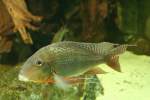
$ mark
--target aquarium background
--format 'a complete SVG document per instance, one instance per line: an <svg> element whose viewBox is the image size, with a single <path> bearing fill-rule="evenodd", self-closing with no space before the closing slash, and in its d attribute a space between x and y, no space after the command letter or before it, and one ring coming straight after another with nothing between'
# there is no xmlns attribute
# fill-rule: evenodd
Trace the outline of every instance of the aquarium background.
<svg viewBox="0 0 150 100"><path fill-rule="evenodd" d="M150 85L149 87L150 79L150 56L150 15L149 11L150 1L148 0L73 0L75 1L67 0L1 0L0 3L0 72L0 100L135 100L150 100ZM132 44L137 46L135 47L129 47L127 52L120 56L120 61L122 73L115 72L103 64L98 66L109 72L107 74L94 76L88 76L93 78L90 80L86 80L83 85L74 86L68 91L63 91L53 85L45 84L26 83L18 80L18 73L22 64L23 64L25 60L35 52L42 47L55 42L59 42L62 41L68 41L89 42L96 43L105 41L108 42L123 44ZM94 84L88 84L88 81L94 81Z"/></svg>

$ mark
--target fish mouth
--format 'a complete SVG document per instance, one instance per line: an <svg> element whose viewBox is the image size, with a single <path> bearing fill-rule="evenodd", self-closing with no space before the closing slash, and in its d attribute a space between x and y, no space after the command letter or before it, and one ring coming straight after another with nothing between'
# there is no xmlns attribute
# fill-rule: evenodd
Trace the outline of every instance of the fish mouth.
<svg viewBox="0 0 150 100"><path fill-rule="evenodd" d="M48 83L52 81L47 80L49 79L41 80L31 80L25 76L21 74L19 74L18 77L19 80L24 82L28 82L41 83Z"/></svg>
<svg viewBox="0 0 150 100"><path fill-rule="evenodd" d="M25 81L26 82L30 80L26 77L20 74L19 73L18 79L21 81Z"/></svg>

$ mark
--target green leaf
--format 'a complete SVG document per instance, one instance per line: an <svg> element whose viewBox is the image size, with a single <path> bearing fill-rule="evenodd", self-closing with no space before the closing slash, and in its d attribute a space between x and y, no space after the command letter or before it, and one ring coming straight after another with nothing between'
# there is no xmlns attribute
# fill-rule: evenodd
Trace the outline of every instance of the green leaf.
<svg viewBox="0 0 150 100"><path fill-rule="evenodd" d="M58 42L62 41L64 36L66 36L64 35L70 31L65 27L62 27L55 35L53 38L52 43Z"/></svg>

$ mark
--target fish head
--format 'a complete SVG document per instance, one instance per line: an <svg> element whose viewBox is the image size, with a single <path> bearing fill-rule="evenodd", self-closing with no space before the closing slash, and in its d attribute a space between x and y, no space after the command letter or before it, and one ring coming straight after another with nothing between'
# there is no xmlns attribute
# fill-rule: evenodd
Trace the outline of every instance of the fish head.
<svg viewBox="0 0 150 100"><path fill-rule="evenodd" d="M48 59L49 59L48 56L49 56L45 50L45 52L41 52L41 51L42 50L38 51L30 57L27 60L21 67L21 69L19 73L18 77L20 81L26 81L39 82L43 82L49 78L52 74L52 72Z"/></svg>

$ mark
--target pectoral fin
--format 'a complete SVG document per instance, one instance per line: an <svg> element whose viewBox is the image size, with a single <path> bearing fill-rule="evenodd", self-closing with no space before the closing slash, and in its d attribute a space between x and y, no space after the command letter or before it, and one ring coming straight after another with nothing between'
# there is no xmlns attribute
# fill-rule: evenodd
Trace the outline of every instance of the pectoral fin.
<svg viewBox="0 0 150 100"><path fill-rule="evenodd" d="M70 85L66 79L65 81L65 78L60 76L56 74L54 74L55 85L59 88L64 89L62 90L67 90L70 86Z"/></svg>
<svg viewBox="0 0 150 100"><path fill-rule="evenodd" d="M90 79L89 78L85 78L84 76L85 75L89 75L104 74L108 72L106 72L100 68L98 67L96 67L89 70L90 71L85 72L83 76L69 77L63 77L56 74L54 74L54 78L53 79L49 78L49 79L45 81L50 84L54 84L58 87L64 90L65 90L72 84L81 83L79 84L84 83L84 80L86 79Z"/></svg>
<svg viewBox="0 0 150 100"><path fill-rule="evenodd" d="M56 75L55 74L54 79L52 79L50 78L44 81L40 82L41 83L45 83L54 84L58 87L60 88L64 88L65 86L65 88L69 86L70 84L81 83L84 81L84 78L80 77L82 76L74 77L62 77L58 75Z"/></svg>

